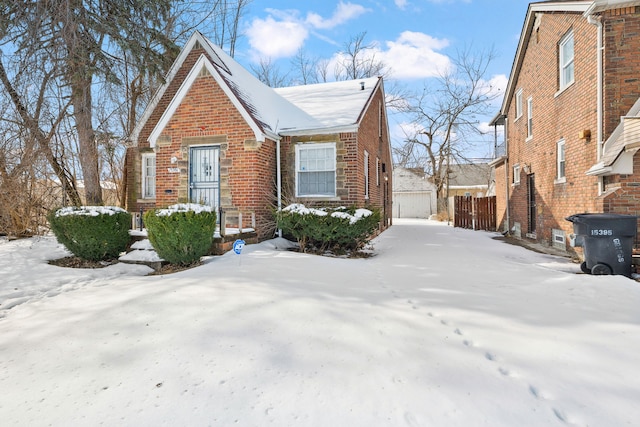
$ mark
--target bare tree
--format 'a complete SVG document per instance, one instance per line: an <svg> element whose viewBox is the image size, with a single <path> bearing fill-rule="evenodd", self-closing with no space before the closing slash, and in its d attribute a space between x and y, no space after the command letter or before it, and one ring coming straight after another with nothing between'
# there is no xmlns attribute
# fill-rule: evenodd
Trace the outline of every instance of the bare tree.
<svg viewBox="0 0 640 427"><path fill-rule="evenodd" d="M448 182L452 163L466 163L466 154L471 147L469 135L480 133L477 126L479 116L488 113L491 101L499 95L495 88L491 87L485 79L487 68L495 55L493 50L472 52L471 48L457 53L450 68L446 70L430 85L426 83L421 93L414 95L403 108L405 112L413 116L412 129L408 130L404 143L393 150L397 164L410 167L421 167L431 176L437 189L439 210L448 207Z"/></svg>
<svg viewBox="0 0 640 427"><path fill-rule="evenodd" d="M56 72L52 77L51 84L65 87L71 109L66 110L73 118L79 148L78 155L85 186L85 196L88 204L103 204L98 163L99 156L94 125L94 111L93 88L97 78L113 82L117 77L111 72L120 52L127 51L140 55L150 69L159 68L166 59L166 53L174 47L172 41L165 37L161 30L170 12L171 0L161 0L150 2L143 0L132 0L126 3L115 0L106 0L99 2L89 2L81 0L62 0L51 2L3 0L0 4L6 25L3 40L6 46L15 47L15 52L25 62L30 59L35 63L44 59L51 62ZM161 45L162 49L148 50L150 39ZM23 109L18 102L20 95L12 97L15 107L19 112Z"/></svg>
<svg viewBox="0 0 640 427"><path fill-rule="evenodd" d="M293 83L299 85L304 85L318 83L318 59L314 59L307 56L306 52L302 49L299 50L291 61L292 68L297 74L297 78L294 79Z"/></svg>
<svg viewBox="0 0 640 427"><path fill-rule="evenodd" d="M337 61L335 65L334 76L336 80L350 80L385 75L385 66L384 62L376 58L376 49L374 44L365 44L366 32L362 32L352 37L344 44L344 48L337 56Z"/></svg>
<svg viewBox="0 0 640 427"><path fill-rule="evenodd" d="M260 81L266 85L274 88L288 86L291 82L287 73L283 73L277 65L269 58L261 58L258 64L250 66L251 70Z"/></svg>

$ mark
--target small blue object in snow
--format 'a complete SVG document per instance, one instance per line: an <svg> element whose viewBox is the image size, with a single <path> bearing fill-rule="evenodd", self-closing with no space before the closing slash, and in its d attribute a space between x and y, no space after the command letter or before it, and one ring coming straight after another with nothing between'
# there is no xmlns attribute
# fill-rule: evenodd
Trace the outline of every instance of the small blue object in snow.
<svg viewBox="0 0 640 427"><path fill-rule="evenodd" d="M245 241L240 239L239 239L235 241L233 245L233 251L237 254L241 254L241 252L245 244Z"/></svg>

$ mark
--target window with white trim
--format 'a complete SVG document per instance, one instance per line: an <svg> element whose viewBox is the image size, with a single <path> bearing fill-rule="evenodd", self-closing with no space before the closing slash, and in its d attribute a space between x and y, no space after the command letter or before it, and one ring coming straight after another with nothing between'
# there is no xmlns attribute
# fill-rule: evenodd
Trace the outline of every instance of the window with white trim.
<svg viewBox="0 0 640 427"><path fill-rule="evenodd" d="M560 90L562 90L574 82L574 36L572 30L561 39L559 46L559 80Z"/></svg>
<svg viewBox="0 0 640 427"><path fill-rule="evenodd" d="M527 100L527 138L531 138L533 135L533 101L531 96Z"/></svg>
<svg viewBox="0 0 640 427"><path fill-rule="evenodd" d="M380 186L380 159L378 158L376 158L376 186Z"/></svg>
<svg viewBox="0 0 640 427"><path fill-rule="evenodd" d="M515 118L516 120L522 116L523 112L523 89L520 89L516 92L515 101L516 116Z"/></svg>
<svg viewBox="0 0 640 427"><path fill-rule="evenodd" d="M142 156L142 198L155 198L156 176L156 158L155 153L143 153Z"/></svg>
<svg viewBox="0 0 640 427"><path fill-rule="evenodd" d="M336 195L336 143L313 143L311 144L300 144L295 146L296 162L296 195L299 197L332 197Z"/></svg>
<svg viewBox="0 0 640 427"><path fill-rule="evenodd" d="M565 162L565 140L561 139L557 144L557 179L562 180L566 179Z"/></svg>
<svg viewBox="0 0 640 427"><path fill-rule="evenodd" d="M365 199L369 199L369 154L365 149L364 154L364 174L365 194Z"/></svg>
<svg viewBox="0 0 640 427"><path fill-rule="evenodd" d="M520 174L521 169L519 164L517 164L513 166L513 184L517 184L516 185L520 183Z"/></svg>

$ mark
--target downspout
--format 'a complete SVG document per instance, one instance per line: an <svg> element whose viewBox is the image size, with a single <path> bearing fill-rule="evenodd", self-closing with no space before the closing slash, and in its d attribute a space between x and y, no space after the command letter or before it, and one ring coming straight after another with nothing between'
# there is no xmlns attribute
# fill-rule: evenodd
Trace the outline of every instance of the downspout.
<svg viewBox="0 0 640 427"><path fill-rule="evenodd" d="M602 80L603 72L603 48L604 50L603 41L603 27L601 21L597 19L592 15L587 16L588 23L597 26L597 161L600 161L602 156L603 134L603 109L602 105L603 101L603 84Z"/></svg>
<svg viewBox="0 0 640 427"><path fill-rule="evenodd" d="M280 143L281 139L276 137L276 169L277 199L277 204L278 212L281 211L282 205L282 191L281 168L281 147ZM277 232L278 237L282 237L282 229L278 229Z"/></svg>
<svg viewBox="0 0 640 427"><path fill-rule="evenodd" d="M504 131L505 145L505 156L506 154L505 163L505 180L506 222L506 228L505 232L509 233L511 229L510 222L510 201L509 192L510 188L509 177L509 154L508 131L508 119L505 115Z"/></svg>

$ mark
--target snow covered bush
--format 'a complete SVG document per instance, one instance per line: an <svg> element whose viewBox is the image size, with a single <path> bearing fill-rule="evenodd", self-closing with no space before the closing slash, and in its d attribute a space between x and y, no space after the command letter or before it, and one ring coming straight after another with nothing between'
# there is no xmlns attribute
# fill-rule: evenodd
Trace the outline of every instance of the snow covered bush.
<svg viewBox="0 0 640 427"><path fill-rule="evenodd" d="M129 231L131 224L131 214L122 208L109 206L84 206L80 207L67 207L51 211L48 216L50 226L59 243L63 244L66 248L76 256L87 260L96 261L112 259L116 257L125 250L130 240Z"/></svg>
<svg viewBox="0 0 640 427"><path fill-rule="evenodd" d="M329 251L340 254L357 251L363 248L379 225L380 213L378 209L373 210L341 207L337 208L308 208L301 204L292 204L281 210L278 214L278 227L282 229L284 233L293 236L298 242L302 251L318 251L322 252Z"/></svg>
<svg viewBox="0 0 640 427"><path fill-rule="evenodd" d="M199 260L201 256L206 255L211 248L216 226L216 214L211 207L197 204L177 204L165 209L149 210L144 215L144 221L149 240L160 257L172 264L183 265L189 265Z"/></svg>

